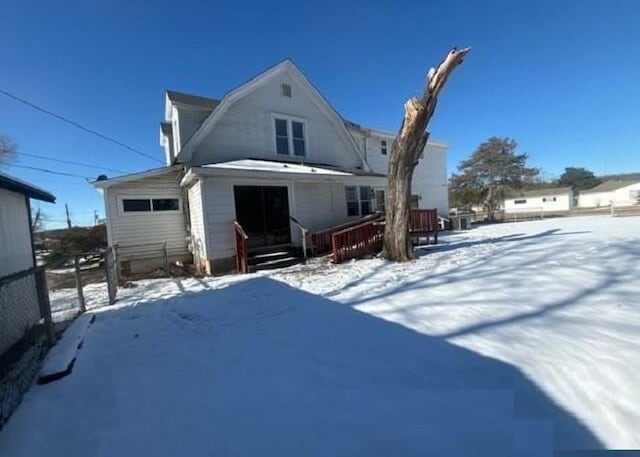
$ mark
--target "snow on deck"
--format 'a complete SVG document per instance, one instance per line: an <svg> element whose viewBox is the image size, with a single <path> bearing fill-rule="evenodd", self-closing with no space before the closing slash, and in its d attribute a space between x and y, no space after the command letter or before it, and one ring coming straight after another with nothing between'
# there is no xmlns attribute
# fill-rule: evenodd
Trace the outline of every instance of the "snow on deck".
<svg viewBox="0 0 640 457"><path fill-rule="evenodd" d="M422 248L419 261L395 265L376 258L331 266L318 261L273 272L217 278L139 281L137 287L121 291L119 304L97 311L70 376L45 386L34 386L0 435L0 455L138 456L207 455L516 455L551 455L554 449L640 448L640 396L640 287L640 218L583 217L487 226L444 237L440 245Z"/></svg>

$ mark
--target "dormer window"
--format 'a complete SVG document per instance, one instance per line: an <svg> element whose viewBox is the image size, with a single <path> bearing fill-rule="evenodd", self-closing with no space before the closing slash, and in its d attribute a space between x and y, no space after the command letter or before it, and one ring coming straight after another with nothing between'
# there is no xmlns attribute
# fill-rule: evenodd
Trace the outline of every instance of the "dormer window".
<svg viewBox="0 0 640 457"><path fill-rule="evenodd" d="M292 96L292 89L291 85L287 84L281 84L281 91L283 96L291 98Z"/></svg>
<svg viewBox="0 0 640 457"><path fill-rule="evenodd" d="M381 150L381 154L383 155L387 155L387 141L385 140L381 140L381 147L380 145Z"/></svg>
<svg viewBox="0 0 640 457"><path fill-rule="evenodd" d="M306 157L306 124L301 120L292 119L278 116L274 118L276 150L277 155L291 155L299 157Z"/></svg>

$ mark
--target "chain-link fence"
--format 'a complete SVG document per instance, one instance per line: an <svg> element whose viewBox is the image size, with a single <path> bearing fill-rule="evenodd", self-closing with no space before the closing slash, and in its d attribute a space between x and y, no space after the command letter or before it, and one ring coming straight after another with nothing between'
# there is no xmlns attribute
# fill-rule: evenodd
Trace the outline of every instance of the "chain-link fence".
<svg viewBox="0 0 640 457"><path fill-rule="evenodd" d="M47 290L45 271L42 267L35 267L0 278L0 429L20 402L24 392L28 389L39 369L40 363L49 347L55 342L55 336Z"/></svg>

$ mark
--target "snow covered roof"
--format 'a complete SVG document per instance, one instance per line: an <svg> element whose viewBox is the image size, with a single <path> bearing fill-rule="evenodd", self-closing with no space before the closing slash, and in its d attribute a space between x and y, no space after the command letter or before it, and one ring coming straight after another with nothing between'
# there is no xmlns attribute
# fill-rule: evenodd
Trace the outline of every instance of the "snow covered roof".
<svg viewBox="0 0 640 457"><path fill-rule="evenodd" d="M120 176L109 178L104 177L91 183L95 188L106 188L119 183L133 181L144 178L162 175L170 172L174 172L182 168L179 164L172 166L166 166Z"/></svg>
<svg viewBox="0 0 640 457"><path fill-rule="evenodd" d="M306 165L284 162L271 161L252 159L244 159L205 165L201 167L211 169L225 169L240 170L259 171L283 173L304 174L332 175L347 176L354 175L354 173L325 168L321 168L316 166Z"/></svg>
<svg viewBox="0 0 640 457"><path fill-rule="evenodd" d="M27 197L52 203L55 203L55 196L47 191L31 184L2 172L0 172L0 188L26 195Z"/></svg>

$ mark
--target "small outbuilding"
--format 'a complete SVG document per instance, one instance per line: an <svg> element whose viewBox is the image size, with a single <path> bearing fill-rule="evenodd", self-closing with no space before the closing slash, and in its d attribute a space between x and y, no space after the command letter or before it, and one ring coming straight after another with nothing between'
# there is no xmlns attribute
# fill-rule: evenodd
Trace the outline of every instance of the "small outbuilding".
<svg viewBox="0 0 640 457"><path fill-rule="evenodd" d="M579 199L579 208L594 208L614 205L617 206L631 206L640 203L640 180L608 180L591 189L580 192Z"/></svg>
<svg viewBox="0 0 640 457"><path fill-rule="evenodd" d="M551 188L537 189L519 192L504 201L504 209L505 213L520 213L525 212L534 213L557 212L568 211L572 209L574 205L574 195L571 187L560 187L556 188Z"/></svg>

